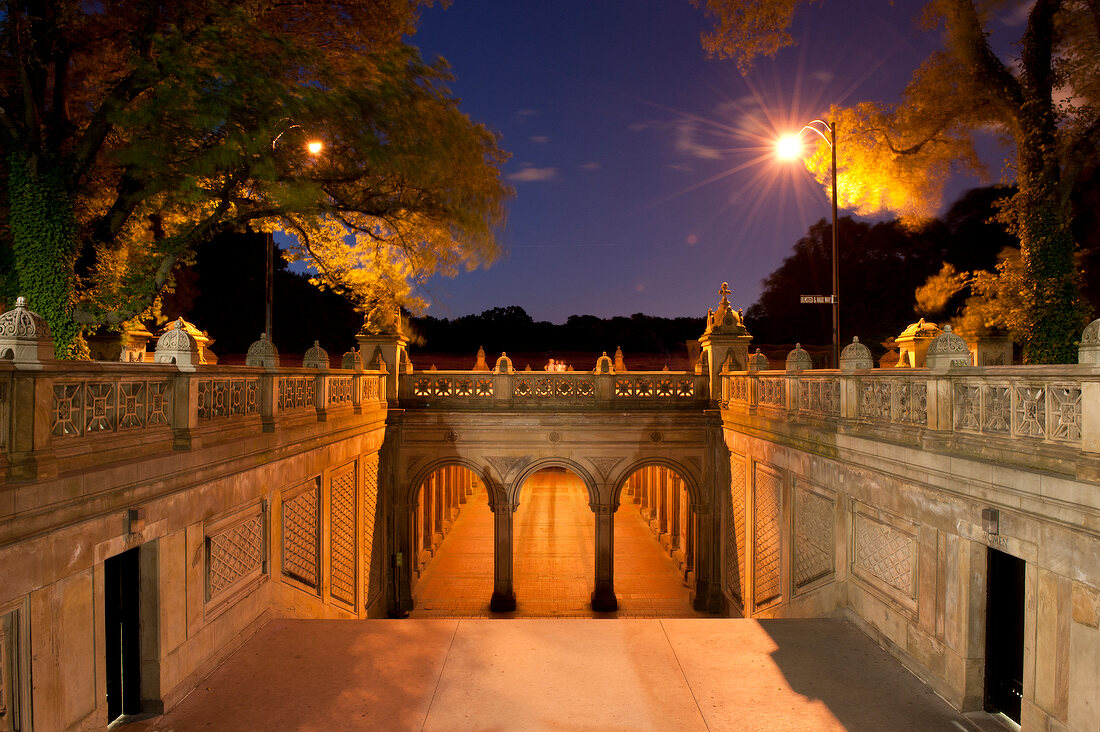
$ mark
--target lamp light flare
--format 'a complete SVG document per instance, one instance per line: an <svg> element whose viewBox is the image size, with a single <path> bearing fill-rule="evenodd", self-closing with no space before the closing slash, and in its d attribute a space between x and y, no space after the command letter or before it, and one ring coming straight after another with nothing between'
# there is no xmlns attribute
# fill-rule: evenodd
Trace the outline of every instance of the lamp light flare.
<svg viewBox="0 0 1100 732"><path fill-rule="evenodd" d="M779 158L783 160L793 160L803 157L803 144L801 136L796 134L789 134L781 137L776 141L776 153Z"/></svg>
<svg viewBox="0 0 1100 732"><path fill-rule="evenodd" d="M322 151L324 146L322 141L317 140L312 140L307 143L307 150L309 154L314 156L319 155Z"/></svg>

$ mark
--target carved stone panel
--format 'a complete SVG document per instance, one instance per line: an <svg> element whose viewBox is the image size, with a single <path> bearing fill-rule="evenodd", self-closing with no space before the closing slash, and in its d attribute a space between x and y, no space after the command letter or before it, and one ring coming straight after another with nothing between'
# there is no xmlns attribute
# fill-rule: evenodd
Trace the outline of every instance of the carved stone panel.
<svg viewBox="0 0 1100 732"><path fill-rule="evenodd" d="M834 574L835 538L835 498L799 484L794 493L794 514L795 534L794 557L794 583L796 589L831 578Z"/></svg>
<svg viewBox="0 0 1100 732"><path fill-rule="evenodd" d="M283 574L316 590L319 586L319 490L316 480L311 480L308 484L296 490L293 495L284 496L282 507L282 570Z"/></svg>
<svg viewBox="0 0 1100 732"><path fill-rule="evenodd" d="M916 527L902 519L883 514L867 507L857 504L853 509L851 544L851 570L855 576L907 608L914 609L916 604L917 557L917 540Z"/></svg>
<svg viewBox="0 0 1100 732"><path fill-rule="evenodd" d="M754 582L753 591L754 605L758 608L771 604L781 598L781 563L782 553L781 520L782 515L781 496L781 479L778 474L760 465L754 465Z"/></svg>
<svg viewBox="0 0 1100 732"><path fill-rule="evenodd" d="M357 577L356 508L357 497L355 464L351 463L335 471L330 478L329 509L329 546L330 596L354 607L356 601Z"/></svg>
<svg viewBox="0 0 1100 732"><path fill-rule="evenodd" d="M265 539L264 518L261 507L257 506L252 510L238 514L227 521L221 521L208 526L206 534L207 600L213 601L231 597L234 590L244 585L248 580L259 576L263 571Z"/></svg>
<svg viewBox="0 0 1100 732"><path fill-rule="evenodd" d="M731 480L730 485L730 506L727 513L726 570L726 581L727 589L731 596L744 605L745 557L746 472L745 461L741 456L731 456L730 461Z"/></svg>
<svg viewBox="0 0 1100 732"><path fill-rule="evenodd" d="M366 603L371 602L382 591L383 559L383 551L381 545L376 545L377 512L379 493L378 467L379 461L377 453L365 457L361 462L363 477L362 542L363 585L366 589Z"/></svg>

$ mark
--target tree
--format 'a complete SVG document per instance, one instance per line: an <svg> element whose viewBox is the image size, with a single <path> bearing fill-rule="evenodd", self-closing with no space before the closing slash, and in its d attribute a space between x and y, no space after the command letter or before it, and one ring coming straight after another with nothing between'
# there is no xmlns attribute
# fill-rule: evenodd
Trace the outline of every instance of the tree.
<svg viewBox="0 0 1100 732"><path fill-rule="evenodd" d="M988 34L997 11L1017 5L1003 0L933 0L925 7L925 24L943 31L943 47L917 68L898 105L869 102L829 112L838 129L838 195L844 206L862 213L887 209L913 219L931 215L939 206L944 181L960 167L981 168L972 142L976 130L992 127L1001 130L1014 147L1017 191L1003 205L1000 217L1020 240L1026 322L1021 334L1026 362L1075 362L1076 346L1085 319L1074 255L1073 219L1083 212L1075 202L1100 154L1100 7L1094 0L1037 0L1031 6L1015 63L1005 63L991 49ZM771 55L794 42L787 32L800 0L705 0L706 12L716 23L702 41L709 53L734 58L744 73L760 54ZM829 167L828 150L820 148L808 165L827 186Z"/></svg>
<svg viewBox="0 0 1100 732"><path fill-rule="evenodd" d="M417 306L409 281L438 272L449 274L490 262L499 253L496 237L511 190L501 179L498 137L462 114L446 85L450 77L444 61L427 64L401 39L414 30L417 8L431 0L288 0L284 2L211 0L89 3L78 0L6 0L0 20L0 169L7 189L0 249L6 264L2 295L25 294L52 326L59 353L67 352L83 327L120 323L146 310L171 279L174 265L191 257L197 244L226 229L285 229L298 235L287 256L313 267L315 283L347 295L362 309L386 298ZM310 134L324 139L325 153L314 160L301 149Z"/></svg>

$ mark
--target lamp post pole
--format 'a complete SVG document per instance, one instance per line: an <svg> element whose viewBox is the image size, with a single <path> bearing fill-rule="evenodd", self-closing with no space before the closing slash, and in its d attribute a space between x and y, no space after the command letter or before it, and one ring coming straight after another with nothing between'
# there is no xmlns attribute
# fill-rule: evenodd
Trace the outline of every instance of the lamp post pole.
<svg viewBox="0 0 1100 732"><path fill-rule="evenodd" d="M274 342L273 335L273 284L274 250L273 234L270 232L266 232L266 256L265 279L265 331L269 342Z"/></svg>
<svg viewBox="0 0 1100 732"><path fill-rule="evenodd" d="M836 123L831 121L828 125L830 136L832 182L832 329L833 351L833 368L839 368L840 341L839 322L839 270L838 247L838 207L837 174Z"/></svg>

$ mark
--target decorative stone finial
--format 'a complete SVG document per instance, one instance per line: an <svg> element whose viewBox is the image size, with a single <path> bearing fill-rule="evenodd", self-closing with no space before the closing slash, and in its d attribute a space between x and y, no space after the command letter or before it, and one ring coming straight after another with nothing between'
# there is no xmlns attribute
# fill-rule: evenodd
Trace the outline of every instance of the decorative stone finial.
<svg viewBox="0 0 1100 732"><path fill-rule="evenodd" d="M770 363L766 356L764 356L759 348L757 348L755 353L749 356L748 361L748 371L754 372L757 371L770 370Z"/></svg>
<svg viewBox="0 0 1100 732"><path fill-rule="evenodd" d="M617 347L615 352L614 361L614 367L616 372L624 372L628 371L624 361L623 353L621 347Z"/></svg>
<svg viewBox="0 0 1100 732"><path fill-rule="evenodd" d="M494 372L499 373L511 373L514 371L511 359L507 357L506 352L502 352L501 356L497 360L494 368Z"/></svg>
<svg viewBox="0 0 1100 732"><path fill-rule="evenodd" d="M850 371L866 369L872 369L875 365L869 348L865 345L859 342L858 336L854 336L852 342L842 350L840 357L840 367L842 371Z"/></svg>
<svg viewBox="0 0 1100 732"><path fill-rule="evenodd" d="M182 371L194 371L196 366L200 364L201 360L197 341L185 326L185 322L182 318L178 318L171 326L163 332L158 339L155 350L154 363L169 363L174 364Z"/></svg>
<svg viewBox="0 0 1100 732"><path fill-rule="evenodd" d="M600 374L615 374L615 367L605 350L597 360L597 363L593 373Z"/></svg>
<svg viewBox="0 0 1100 732"><path fill-rule="evenodd" d="M55 360L54 343L48 324L43 317L27 308L27 299L20 295L16 300L14 308L0 315L0 360L9 360L18 364L34 364Z"/></svg>
<svg viewBox="0 0 1100 732"><path fill-rule="evenodd" d="M385 305L378 301L367 315L359 334L370 336L392 335L396 336L401 335L400 326L400 308Z"/></svg>
<svg viewBox="0 0 1100 732"><path fill-rule="evenodd" d="M738 311L733 309L729 299L731 292L727 283L723 282L720 291L721 298L717 310L713 311L708 310L707 323L704 335L718 334L723 335L748 335L743 323L743 315Z"/></svg>
<svg viewBox="0 0 1100 732"><path fill-rule="evenodd" d="M1088 324L1084 329L1079 347L1079 363L1100 364L1100 318Z"/></svg>
<svg viewBox="0 0 1100 732"><path fill-rule="evenodd" d="M952 331L952 326L945 325L942 333L934 338L928 345L925 357L925 365L932 369L946 369L956 367L972 365L969 348L964 339Z"/></svg>
<svg viewBox="0 0 1100 732"><path fill-rule="evenodd" d="M363 371L363 362L360 350L353 348L343 354L341 362L341 368L349 370Z"/></svg>
<svg viewBox="0 0 1100 732"><path fill-rule="evenodd" d="M303 368L312 368L326 371L329 367L329 356L326 350L319 346L319 340L315 340L313 346L305 352L303 359Z"/></svg>
<svg viewBox="0 0 1100 732"><path fill-rule="evenodd" d="M245 363L248 366L257 366L275 368L279 366L280 361L277 349L269 339L266 333L262 333L259 340L252 343L249 347L247 351Z"/></svg>
<svg viewBox="0 0 1100 732"><path fill-rule="evenodd" d="M795 347L787 356L785 364L786 371L790 372L794 372L806 370L811 370L813 367L812 359L809 353L802 348L800 343L796 343Z"/></svg>
<svg viewBox="0 0 1100 732"><path fill-rule="evenodd" d="M472 370L475 371L490 371L490 368L487 363L485 357L486 355L483 347L479 346L475 364Z"/></svg>

